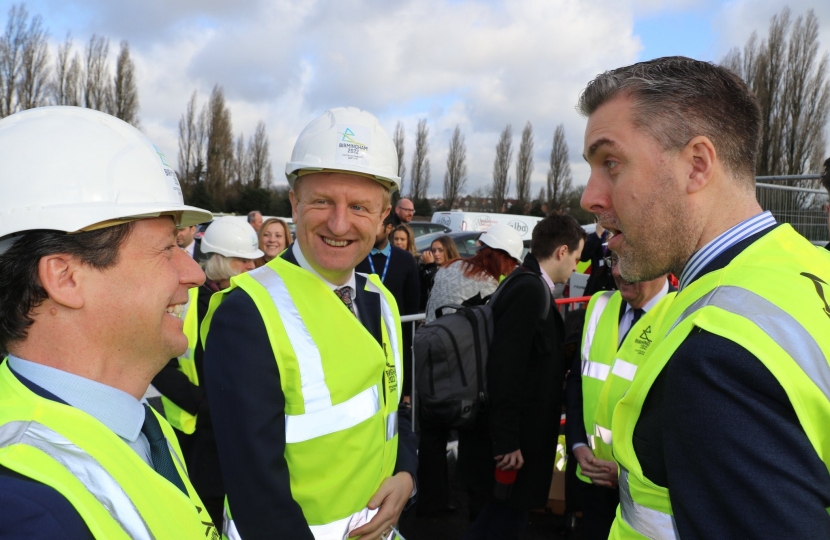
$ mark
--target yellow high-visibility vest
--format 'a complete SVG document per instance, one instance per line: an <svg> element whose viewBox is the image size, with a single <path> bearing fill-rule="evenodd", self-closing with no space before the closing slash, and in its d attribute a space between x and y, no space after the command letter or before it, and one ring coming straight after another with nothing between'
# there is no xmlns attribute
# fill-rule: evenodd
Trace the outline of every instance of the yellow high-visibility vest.
<svg viewBox="0 0 830 540"><path fill-rule="evenodd" d="M154 411L170 446L174 464L187 490L188 495L156 472L125 442L100 422L79 409L38 396L21 383L9 369L7 362L0 364L0 465L55 489L65 497L78 512L95 538L103 540L219 540L218 532L188 478L175 433L163 418Z"/></svg>
<svg viewBox="0 0 830 540"><path fill-rule="evenodd" d="M633 433L650 388L673 354L695 327L733 341L757 357L777 379L787 394L806 434L820 458L830 469L830 440L827 436L827 426L830 419L830 334L826 331L830 288L830 252L818 250L788 225L781 225L759 239L742 252L726 267L701 276L678 294L665 315L663 325L638 372L628 391L615 408L613 420L613 452L620 466L620 503L609 539L677 539L669 490L655 484L645 477L633 447Z"/></svg>
<svg viewBox="0 0 830 540"><path fill-rule="evenodd" d="M365 290L379 294L383 336L381 345L323 281L311 273L278 257L258 269L232 278L230 288L214 295L202 326L202 341L206 342L214 312L229 293L239 286L253 299L265 324L280 374L282 389L285 396L286 434L285 458L289 469L291 491L316 539L335 538L342 539L349 520L366 510L366 505L385 479L392 476L397 458L397 413L400 389L403 382L401 369L402 347L399 312L394 298L375 275L368 275ZM235 522L228 518L226 534L233 539L235 533ZM227 515L235 502L229 498Z"/></svg>
<svg viewBox="0 0 830 540"><path fill-rule="evenodd" d="M199 337L198 316L198 287L189 289L188 294L188 299L183 316L183 331L188 340L188 350L178 358L179 370L186 375L192 384L199 386L198 374L195 363L195 350L197 346ZM191 434L195 432L197 416L186 412L162 394L162 399L165 415L170 425L186 434Z"/></svg>
<svg viewBox="0 0 830 540"><path fill-rule="evenodd" d="M619 315L622 303L621 292L606 291L595 294L589 303L583 335L581 352L584 426L589 443L595 456L604 460L613 461L612 442L612 421L614 408L619 400L627 391L641 362L651 345L653 332L660 324L676 293L669 293L631 327L624 341L619 347ZM590 484L590 479L581 474L581 468L577 469L577 477Z"/></svg>

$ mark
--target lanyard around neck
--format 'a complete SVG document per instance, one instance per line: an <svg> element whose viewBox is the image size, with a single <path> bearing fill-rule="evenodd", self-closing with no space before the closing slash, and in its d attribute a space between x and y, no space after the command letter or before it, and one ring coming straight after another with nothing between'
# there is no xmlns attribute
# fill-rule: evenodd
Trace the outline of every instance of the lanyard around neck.
<svg viewBox="0 0 830 540"><path fill-rule="evenodd" d="M389 263L391 259L391 249L389 254L386 258L386 262L381 277L382 284L385 280L389 266ZM368 257L369 264L371 269L371 273L377 274L373 262L372 253Z"/></svg>

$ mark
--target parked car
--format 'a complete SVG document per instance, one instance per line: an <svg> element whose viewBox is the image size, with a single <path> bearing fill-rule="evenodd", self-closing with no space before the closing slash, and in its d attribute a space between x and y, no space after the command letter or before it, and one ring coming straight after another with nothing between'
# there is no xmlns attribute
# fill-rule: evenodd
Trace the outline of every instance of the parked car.
<svg viewBox="0 0 830 540"><path fill-rule="evenodd" d="M439 223L425 222L420 222L412 221L407 224L413 230L415 238L428 234L439 232L443 233L447 233L451 231L451 229Z"/></svg>

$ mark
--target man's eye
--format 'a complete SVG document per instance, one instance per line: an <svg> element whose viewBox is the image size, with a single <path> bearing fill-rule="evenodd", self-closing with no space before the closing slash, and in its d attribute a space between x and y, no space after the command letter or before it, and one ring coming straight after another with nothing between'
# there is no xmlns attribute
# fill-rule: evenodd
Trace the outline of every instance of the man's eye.
<svg viewBox="0 0 830 540"><path fill-rule="evenodd" d="M613 169L618 163L615 161L610 160L606 160L604 163L608 169Z"/></svg>

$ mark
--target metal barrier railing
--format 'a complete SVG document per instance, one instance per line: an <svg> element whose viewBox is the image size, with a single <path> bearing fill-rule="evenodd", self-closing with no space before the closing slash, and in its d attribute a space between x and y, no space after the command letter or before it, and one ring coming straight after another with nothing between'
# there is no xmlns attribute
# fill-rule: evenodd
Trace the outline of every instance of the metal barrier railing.
<svg viewBox="0 0 830 540"><path fill-rule="evenodd" d="M828 193L824 190L784 185L756 183L756 197L761 207L765 210L769 210L780 223L788 223L803 236L815 244L823 244L829 241L826 208L828 201Z"/></svg>
<svg viewBox="0 0 830 540"><path fill-rule="evenodd" d="M404 328L407 323L411 323L412 341L412 361L411 394L410 399L412 415L412 424L414 430L416 418L416 402L414 348L414 344L415 332L420 321L425 321L426 317L426 313L418 313L420 314L406 315L401 316L401 323ZM558 307L563 317L570 311L580 304L587 304L591 297L589 296L574 298L564 298L556 299L555 302Z"/></svg>

